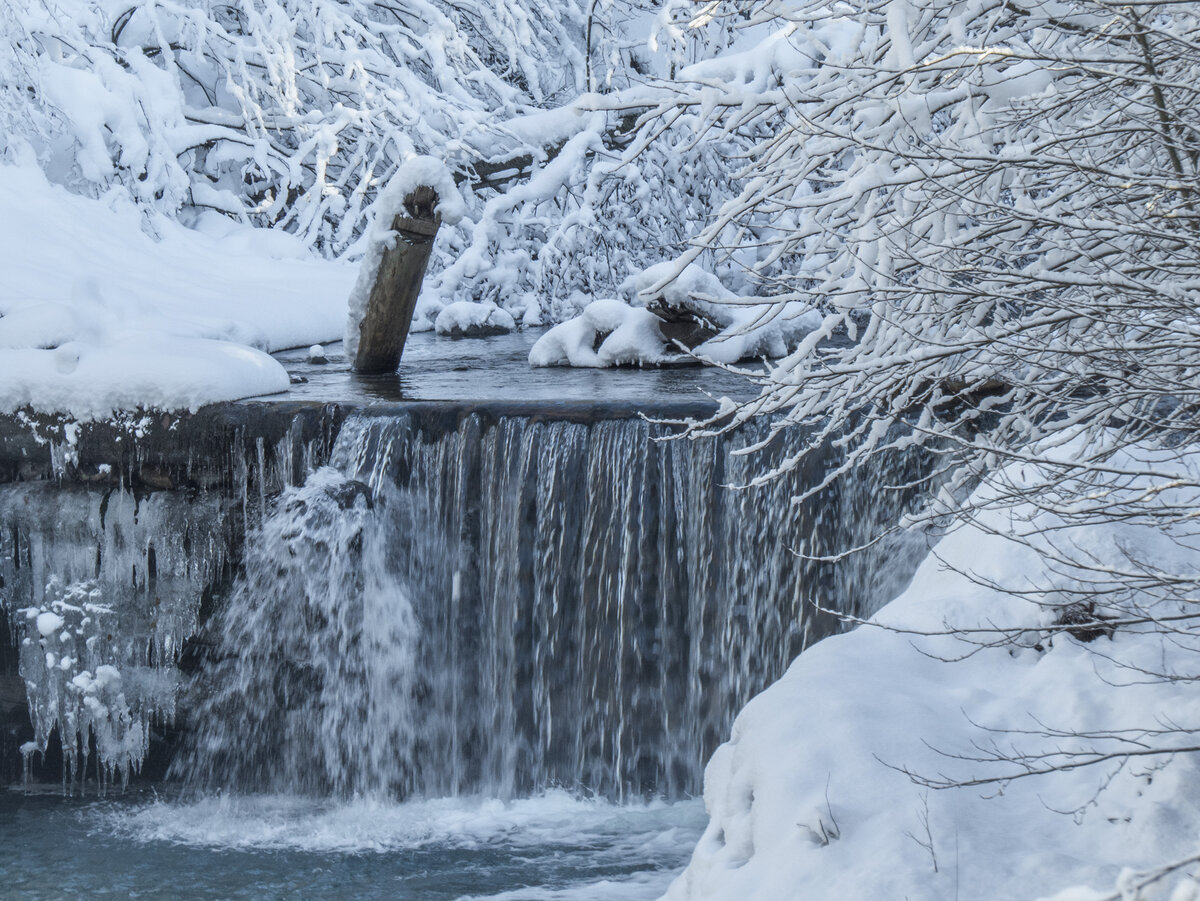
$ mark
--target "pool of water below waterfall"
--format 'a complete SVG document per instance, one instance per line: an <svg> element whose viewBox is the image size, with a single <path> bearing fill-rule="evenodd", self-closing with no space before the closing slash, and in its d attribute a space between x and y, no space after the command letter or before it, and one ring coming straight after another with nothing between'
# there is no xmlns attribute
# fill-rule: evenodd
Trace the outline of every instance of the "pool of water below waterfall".
<svg viewBox="0 0 1200 901"><path fill-rule="evenodd" d="M702 803L696 800L618 805L553 791L534 798L509 801L463 798L398 803L363 800L336 803L283 796L215 796L193 801L172 800L148 791L107 797L66 798L56 789L27 792L0 792L0 897L30 899L92 898L271 899L378 899L424 901L500 899L507 901L588 901L653 899L659 897L685 864L705 821Z"/></svg>

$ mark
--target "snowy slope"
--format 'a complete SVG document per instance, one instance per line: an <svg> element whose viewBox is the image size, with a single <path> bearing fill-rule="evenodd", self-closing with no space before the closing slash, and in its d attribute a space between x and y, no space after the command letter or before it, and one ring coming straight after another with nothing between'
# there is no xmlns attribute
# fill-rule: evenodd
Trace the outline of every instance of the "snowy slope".
<svg viewBox="0 0 1200 901"><path fill-rule="evenodd" d="M782 679L747 705L706 770L705 802L712 819L688 867L665 896L672 901L854 901L858 899L1037 899L1062 893L1055 901L1085 901L1109 897L1124 867L1142 871L1197 852L1200 833L1198 770L1195 754L1114 759L1068 771L956 788L929 788L900 770L933 780L986 780L1016 774L1022 767L1010 761L967 760L1018 750L1033 755L1031 767L1071 761L1059 751L1131 749L1106 737L1080 738L1078 732L1130 729L1142 747L1187 746L1200 713L1194 685L1200 642L1194 633L1125 628L1087 644L1063 633L1047 640L1048 610L987 586L992 581L1013 587L1061 581L1043 554L1002 535L1035 534L1054 524L1021 508L943 537L904 593L857 630L823 641L799 657ZM1062 532L1055 541L1115 565L1129 552L1166 572L1196 572L1199 556L1193 539L1134 522ZM882 624L928 633L956 627L1011 625L1030 629L1006 646L978 649L957 637L906 634L878 627ZM1146 893L1112 897L1194 899L1200 888L1175 873ZM1148 676L1144 673L1178 673L1178 682ZM1171 723L1183 727L1179 733L1153 734ZM1068 888L1082 883L1107 891Z"/></svg>
<svg viewBox="0 0 1200 901"><path fill-rule="evenodd" d="M216 216L193 231L163 217L146 218L118 191L99 201L81 197L48 183L35 163L0 164L0 190L4 213L0 223L0 412L10 412L24 406L87 418L104 416L114 409L138 407L193 408L205 403L285 390L289 382L285 370L264 352L339 339L344 328L346 303L357 270L351 265L314 260L288 235L243 227Z"/></svg>

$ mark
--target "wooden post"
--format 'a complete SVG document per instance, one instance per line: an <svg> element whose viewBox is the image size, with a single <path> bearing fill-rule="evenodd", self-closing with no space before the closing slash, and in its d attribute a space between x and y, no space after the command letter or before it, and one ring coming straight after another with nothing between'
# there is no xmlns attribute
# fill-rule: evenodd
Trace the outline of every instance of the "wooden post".
<svg viewBox="0 0 1200 901"><path fill-rule="evenodd" d="M434 212L439 198L432 187L418 187L404 199L405 214L396 215L392 227L397 234L394 246L384 251L370 293L366 311L361 322L357 352L352 364L355 371L363 373L392 373L398 368L436 233L442 221Z"/></svg>

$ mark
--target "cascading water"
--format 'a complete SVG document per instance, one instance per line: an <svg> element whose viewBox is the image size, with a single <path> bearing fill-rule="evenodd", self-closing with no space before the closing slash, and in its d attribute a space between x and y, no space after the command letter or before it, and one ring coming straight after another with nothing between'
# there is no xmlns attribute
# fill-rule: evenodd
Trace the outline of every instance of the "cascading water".
<svg viewBox="0 0 1200 901"><path fill-rule="evenodd" d="M199 685L192 745L176 759L175 772L196 786L317 794L440 797L467 793L508 799L558 785L615 799L648 794L674 798L698 791L704 762L744 702L774 679L806 644L837 626L808 612L809 602L864 615L864 603L885 599L916 562L913 552L894 546L839 567L802 558L849 545L896 518L896 508L878 503L878 476L793 506L789 499L824 474L820 464L756 489L726 490L760 472L764 458L733 453L748 438L654 441L664 430L636 419L580 423L472 414L452 422L414 412L390 418L355 417L344 424L330 465L284 495L247 547L244 577L213 626L214 656ZM767 454L787 452L785 437Z"/></svg>
<svg viewBox="0 0 1200 901"><path fill-rule="evenodd" d="M245 576L213 624L224 658L212 665L203 679L214 688L200 704L188 775L209 781L228 777L239 785L326 794L378 794L409 789L417 727L416 704L417 624L403 583L394 577L385 542L388 534L375 526L371 500L361 487L327 466L314 472L303 487L289 490L246 549Z"/></svg>

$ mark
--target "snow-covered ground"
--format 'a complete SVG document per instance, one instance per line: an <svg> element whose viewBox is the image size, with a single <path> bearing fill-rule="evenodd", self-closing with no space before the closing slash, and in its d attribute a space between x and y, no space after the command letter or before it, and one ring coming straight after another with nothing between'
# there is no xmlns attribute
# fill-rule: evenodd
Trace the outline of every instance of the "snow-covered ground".
<svg viewBox="0 0 1200 901"><path fill-rule="evenodd" d="M4 212L0 223L0 413L27 407L92 419L135 407L195 408L205 403L287 390L288 373L266 352L340 339L345 325L347 300L357 272L353 265L317 260L287 234L240 226L216 213L189 229L164 217L143 214L121 191L95 201L50 184L33 160L0 164L0 190Z"/></svg>
<svg viewBox="0 0 1200 901"><path fill-rule="evenodd" d="M1034 601L1054 602L1052 589L1022 599L997 588L1074 587L1049 561L1046 529L1058 524L1030 507L990 515L943 538L905 591L864 626L821 642L799 657L782 679L747 705L706 770L705 802L712 819L688 867L665 896L671 901L917 899L1189 899L1200 897L1200 885L1174 873L1140 895L1132 890L1136 873L1200 851L1198 764L1194 754L1115 757L1087 766L1013 779L1023 767L1010 759L1020 752L1033 770L1080 762L1068 752L1115 752L1189 745L1200 711L1193 683L1200 638L1186 631L1123 627L1088 644L1062 632L1050 638L1046 630L1055 614ZM1194 538L1141 521L1059 531L1054 545L1114 567L1133 556L1151 571L1195 573L1200 557ZM1028 629L1013 642L981 649L945 632L949 628L990 630L1002 625ZM928 782L992 780L962 787L930 788ZM982 643L999 637L986 631L970 635ZM1034 549L1007 536L1030 535Z"/></svg>

